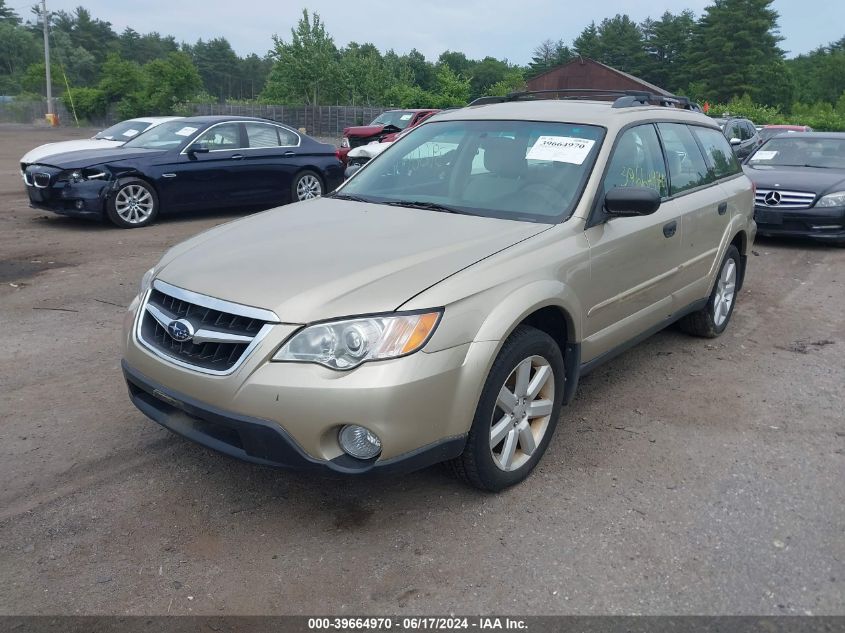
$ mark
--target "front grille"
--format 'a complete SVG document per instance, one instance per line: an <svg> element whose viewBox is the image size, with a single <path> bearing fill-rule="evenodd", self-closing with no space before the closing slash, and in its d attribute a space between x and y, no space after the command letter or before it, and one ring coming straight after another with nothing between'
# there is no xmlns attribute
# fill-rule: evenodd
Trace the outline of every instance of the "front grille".
<svg viewBox="0 0 845 633"><path fill-rule="evenodd" d="M366 137L359 137L353 136L349 137L349 144L350 148L355 148L361 146L366 145L374 141L379 140L379 134L374 136Z"/></svg>
<svg viewBox="0 0 845 633"><path fill-rule="evenodd" d="M182 363L213 373L227 373L238 365L257 337L263 334L265 326L270 325L268 321L237 313L238 305L228 304L234 310L230 312L200 305L154 288L151 292L141 317L139 335L145 344L164 355ZM168 333L168 324L178 320L189 323L193 329L193 338L180 342Z"/></svg>
<svg viewBox="0 0 845 633"><path fill-rule="evenodd" d="M761 189L757 189L755 197L755 205L764 208L775 208L785 210L791 210L806 209L811 207L816 197L816 194L809 192L788 191Z"/></svg>
<svg viewBox="0 0 845 633"><path fill-rule="evenodd" d="M50 183L50 175L46 173L41 172L37 172L32 175L33 181L35 186L39 188L45 188L49 187Z"/></svg>

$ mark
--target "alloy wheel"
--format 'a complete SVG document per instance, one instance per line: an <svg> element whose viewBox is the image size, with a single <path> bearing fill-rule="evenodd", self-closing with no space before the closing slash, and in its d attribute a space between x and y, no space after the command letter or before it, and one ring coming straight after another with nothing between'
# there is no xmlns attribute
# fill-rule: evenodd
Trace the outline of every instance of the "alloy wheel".
<svg viewBox="0 0 845 633"><path fill-rule="evenodd" d="M548 428L554 401L555 378L553 369L547 359L536 355L524 359L513 369L499 392L491 421L490 448L494 462L499 469L506 471L516 471L527 462L540 444Z"/></svg>
<svg viewBox="0 0 845 633"><path fill-rule="evenodd" d="M713 319L714 323L717 327L721 327L729 317L731 308L735 298L737 268L734 259L728 259L723 267L717 282L716 293L713 308Z"/></svg>
<svg viewBox="0 0 845 633"><path fill-rule="evenodd" d="M319 179L315 176L310 174L306 174L299 179L296 186L297 197L299 201L316 198L322 194L322 187Z"/></svg>
<svg viewBox="0 0 845 633"><path fill-rule="evenodd" d="M146 188L140 185L133 184L122 188L117 194L114 207L117 214L125 221L130 224L140 224L146 222L152 214L154 209L154 201L151 192Z"/></svg>

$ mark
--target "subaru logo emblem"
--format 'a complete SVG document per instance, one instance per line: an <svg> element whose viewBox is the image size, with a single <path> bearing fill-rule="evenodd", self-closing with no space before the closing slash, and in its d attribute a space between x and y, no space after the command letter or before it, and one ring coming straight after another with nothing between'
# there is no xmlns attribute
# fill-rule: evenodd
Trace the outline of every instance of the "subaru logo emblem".
<svg viewBox="0 0 845 633"><path fill-rule="evenodd" d="M768 206L776 206L780 204L781 200L781 196L780 192L774 191L770 191L765 194L764 201Z"/></svg>
<svg viewBox="0 0 845 633"><path fill-rule="evenodd" d="M170 322L167 327L167 331L169 335L174 341L182 343L191 340L193 337L195 332L191 323L184 319L178 319Z"/></svg>

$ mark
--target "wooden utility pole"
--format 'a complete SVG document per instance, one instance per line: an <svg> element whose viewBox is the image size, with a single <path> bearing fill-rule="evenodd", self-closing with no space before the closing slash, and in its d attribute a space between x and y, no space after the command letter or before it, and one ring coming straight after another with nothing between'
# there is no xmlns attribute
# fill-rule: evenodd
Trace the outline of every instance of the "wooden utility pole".
<svg viewBox="0 0 845 633"><path fill-rule="evenodd" d="M49 17L46 5L46 0L42 0L42 12L43 32L45 55L46 83L47 108L48 118L51 124L55 124L53 120L54 111L52 97L51 69L49 37Z"/></svg>

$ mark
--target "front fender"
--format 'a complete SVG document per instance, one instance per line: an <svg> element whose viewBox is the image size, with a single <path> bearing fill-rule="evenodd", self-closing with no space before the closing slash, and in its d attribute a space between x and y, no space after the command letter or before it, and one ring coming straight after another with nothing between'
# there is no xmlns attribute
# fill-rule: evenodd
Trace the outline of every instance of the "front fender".
<svg viewBox="0 0 845 633"><path fill-rule="evenodd" d="M544 280L531 283L509 294L503 301L499 303L484 321L475 338L478 341L498 341L503 342L518 325L534 312L547 307L555 307L561 311L567 323L567 338L571 341L579 341L581 337L581 318L582 310L580 302L572 289L558 280Z"/></svg>

